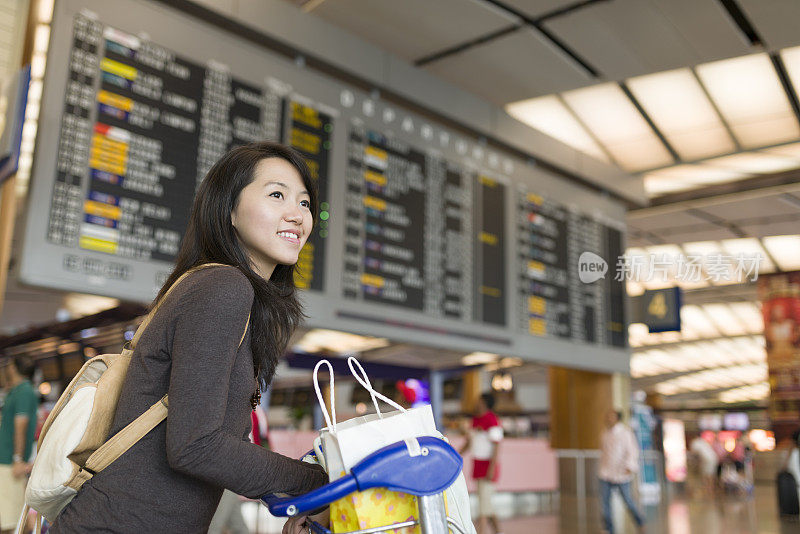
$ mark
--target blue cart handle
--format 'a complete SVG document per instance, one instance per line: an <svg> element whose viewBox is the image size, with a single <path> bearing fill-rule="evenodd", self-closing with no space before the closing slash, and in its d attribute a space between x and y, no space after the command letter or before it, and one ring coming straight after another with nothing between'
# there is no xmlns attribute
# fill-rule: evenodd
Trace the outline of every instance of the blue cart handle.
<svg viewBox="0 0 800 534"><path fill-rule="evenodd" d="M357 482L352 475L347 475L337 480L298 497L280 497L273 495L265 495L261 499L268 507L272 515L280 517L300 515L326 506L330 503L358 490Z"/></svg>
<svg viewBox="0 0 800 534"><path fill-rule="evenodd" d="M293 497L277 497L273 495L267 495L261 498L274 516L294 516L321 508L354 492L376 487L385 487L391 490L418 495L432 495L444 491L455 481L461 471L463 460L449 444L439 438L429 437L417 437L413 447L403 441L392 444L373 453L354 466L350 473L337 480L301 496Z"/></svg>

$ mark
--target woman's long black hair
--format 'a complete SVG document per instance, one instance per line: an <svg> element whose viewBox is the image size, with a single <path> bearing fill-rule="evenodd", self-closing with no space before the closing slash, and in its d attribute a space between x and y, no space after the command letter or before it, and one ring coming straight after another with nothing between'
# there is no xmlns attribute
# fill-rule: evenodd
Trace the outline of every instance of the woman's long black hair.
<svg viewBox="0 0 800 534"><path fill-rule="evenodd" d="M272 380L279 358L283 353L291 336L304 317L302 307L297 295L294 280L295 265L277 265L268 281L253 270L246 252L238 240L231 221L231 214L235 207L242 189L252 182L257 164L265 158L280 158L288 162L297 170L310 197L311 211L314 223L318 214L318 194L316 181L312 178L305 161L299 153L284 145L271 142L258 142L234 148L213 165L198 188L187 228L176 261L176 266L160 290L153 304L160 301L174 282L184 273L194 267L207 263L222 263L236 267L250 280L255 294L250 317L251 345L256 376L262 387L266 387Z"/></svg>

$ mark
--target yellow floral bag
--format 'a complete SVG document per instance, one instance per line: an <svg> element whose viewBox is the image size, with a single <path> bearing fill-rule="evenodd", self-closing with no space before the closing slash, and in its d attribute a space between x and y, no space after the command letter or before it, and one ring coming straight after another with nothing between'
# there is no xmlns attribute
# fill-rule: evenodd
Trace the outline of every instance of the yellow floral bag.
<svg viewBox="0 0 800 534"><path fill-rule="evenodd" d="M347 532L405 522L418 519L418 510L416 497L410 494L392 491L385 488L373 488L364 491L352 493L346 497L333 502L330 507L330 527L333 533ZM385 531L396 534L419 534L419 526L414 526Z"/></svg>

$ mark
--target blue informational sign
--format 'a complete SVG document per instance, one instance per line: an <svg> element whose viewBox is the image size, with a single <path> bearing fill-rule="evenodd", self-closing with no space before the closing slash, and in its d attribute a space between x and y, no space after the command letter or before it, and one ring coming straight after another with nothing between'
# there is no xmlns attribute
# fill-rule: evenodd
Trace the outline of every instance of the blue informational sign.
<svg viewBox="0 0 800 534"><path fill-rule="evenodd" d="M22 68L6 88L7 110L7 122L0 138L0 185L15 174L18 168L22 136L22 132L24 121L31 75L30 65Z"/></svg>
<svg viewBox="0 0 800 534"><path fill-rule="evenodd" d="M639 302L641 309L641 322L647 325L650 333L673 331L681 331L681 325L680 313L681 305L681 289L677 287L654 290L647 290L639 298Z"/></svg>

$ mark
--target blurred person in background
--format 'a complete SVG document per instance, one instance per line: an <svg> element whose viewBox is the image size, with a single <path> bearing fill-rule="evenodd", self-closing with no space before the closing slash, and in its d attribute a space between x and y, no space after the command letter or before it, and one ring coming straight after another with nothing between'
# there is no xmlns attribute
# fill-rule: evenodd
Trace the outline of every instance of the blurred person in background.
<svg viewBox="0 0 800 534"><path fill-rule="evenodd" d="M735 468L739 473L743 473L745 468L746 451L746 447L743 436L736 438L733 450L729 454L729 458L733 461Z"/></svg>
<svg viewBox="0 0 800 534"><path fill-rule="evenodd" d="M644 532L644 520L633 499L631 491L631 482L639 468L639 449L634 435L631 429L621 421L621 413L614 410L609 410L605 417L606 429L601 436L601 454L599 468L600 490L604 531L613 534L614 530L611 509L611 495L613 490L619 491L638 528L638 532Z"/></svg>
<svg viewBox="0 0 800 534"><path fill-rule="evenodd" d="M710 496L714 495L716 474L719 461L717 454L709 441L699 434L690 444L689 450L701 482L701 487L706 495Z"/></svg>
<svg viewBox="0 0 800 534"><path fill-rule="evenodd" d="M0 532L11 532L15 527L24 503L24 495L27 477L31 468L30 459L33 448L37 421L38 397L31 383L31 378L35 370L35 364L29 356L17 356L4 366L1 373L3 385L7 392L0 420Z"/></svg>
<svg viewBox="0 0 800 534"><path fill-rule="evenodd" d="M800 429L797 429L793 434L791 447L787 453L784 468L785 469L794 476L795 481L797 485L798 495L798 500L800 500Z"/></svg>
<svg viewBox="0 0 800 534"><path fill-rule="evenodd" d="M488 522L495 534L499 533L499 525L492 504L492 499L495 489L495 484L499 476L498 459L499 445L503 438L503 430L499 420L493 410L495 402L494 396L487 392L480 395L476 408L476 414L472 419L471 430L467 435L467 440L459 452L462 455L469 450L473 458L473 466L472 477L476 480L478 489L479 510L478 514L480 533L485 534L484 522Z"/></svg>

